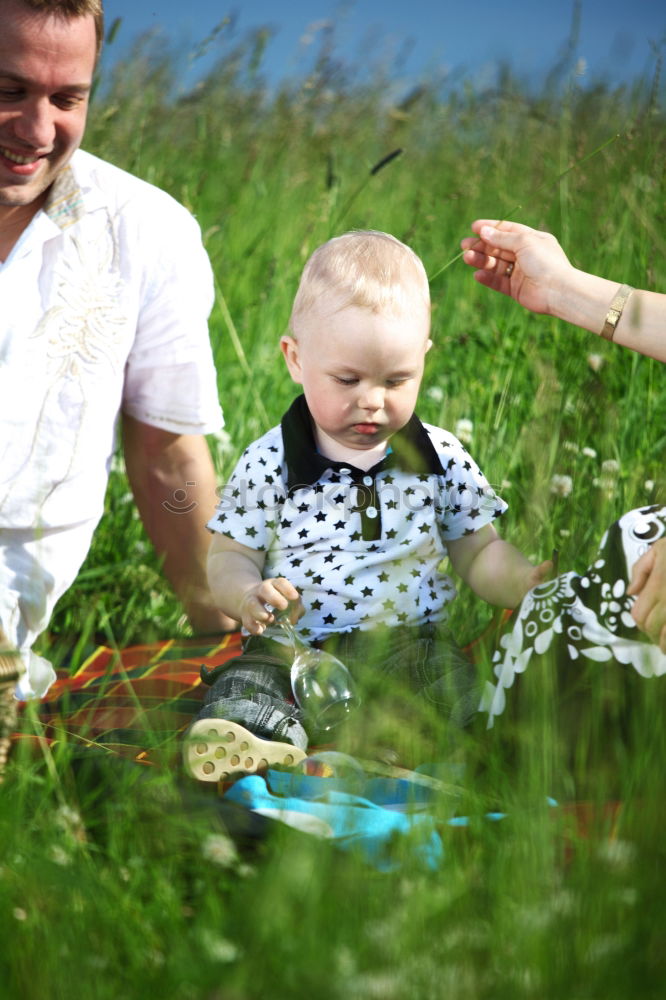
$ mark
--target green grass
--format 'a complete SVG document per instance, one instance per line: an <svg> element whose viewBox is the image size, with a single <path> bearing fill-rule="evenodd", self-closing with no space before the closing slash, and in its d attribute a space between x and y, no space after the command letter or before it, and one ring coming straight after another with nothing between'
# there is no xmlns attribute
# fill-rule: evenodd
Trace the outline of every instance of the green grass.
<svg viewBox="0 0 666 1000"><path fill-rule="evenodd" d="M385 229L414 246L433 276L433 341L419 409L422 418L451 428L463 416L474 421L473 453L510 504L503 533L530 555L543 560L558 546L562 568L584 567L605 526L625 509L666 499L664 368L550 318L536 317L476 286L457 254L472 218L507 215L558 234L575 265L639 287L666 291L664 114L653 80L580 90L573 76L531 95L508 72L496 90L480 94L464 84L447 94L428 84L407 100L391 100L386 78L361 79L322 53L314 73L272 96L262 92L258 47L229 44L219 66L195 95L168 100L171 62L142 50L108 83L93 112L86 147L169 190L196 212L219 283L211 330L230 442L211 439L221 482L245 444L276 422L295 392L277 352L302 265L313 248L333 234L358 226ZM42 760L16 752L1 798L0 978L5 996L126 1000L151 996L216 1000L301 997L332 998L616 998L661 996L664 981L663 692L646 683L626 740L600 726L596 708L574 733L568 719L554 718L547 675L525 685L513 728L474 734L462 749L467 767L454 808L473 817L471 828L445 833L446 861L438 874L421 872L408 852L398 873L383 876L354 856L286 829L245 854L234 853L214 798L189 788L174 771L147 770L110 758L81 765L77 747L66 742ZM118 467L112 474L104 519L76 584L60 603L42 651L75 669L98 639L120 645L187 632L180 609L161 578ZM586 840L569 833L571 821L546 805L545 795L626 802L614 840L601 819ZM452 625L462 642L472 638L489 618L489 610L466 592L458 600ZM554 473L573 477L573 493L561 499L549 490ZM410 741L401 718L389 718L397 743ZM602 461L616 460L618 476L603 486ZM403 153L371 177L372 166L397 147ZM481 817L499 806L509 817L496 825ZM447 797L436 808L444 820L453 808Z"/></svg>

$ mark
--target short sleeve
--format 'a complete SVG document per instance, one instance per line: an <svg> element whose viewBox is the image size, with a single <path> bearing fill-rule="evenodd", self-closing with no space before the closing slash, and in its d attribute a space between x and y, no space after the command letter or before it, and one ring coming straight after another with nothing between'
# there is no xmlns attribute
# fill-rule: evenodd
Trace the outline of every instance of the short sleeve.
<svg viewBox="0 0 666 1000"><path fill-rule="evenodd" d="M208 523L208 528L213 532L226 535L240 544L259 551L267 551L273 544L279 527L286 496L284 483L283 456L280 428L276 427L249 446L242 455L227 484L218 491L219 501L215 513Z"/></svg>
<svg viewBox="0 0 666 1000"><path fill-rule="evenodd" d="M439 477L439 488L437 504L437 516L443 541L453 541L477 531L500 517L508 508L508 504L498 496L470 454L455 436L442 429L425 425L443 467L443 475Z"/></svg>
<svg viewBox="0 0 666 1000"><path fill-rule="evenodd" d="M210 262L203 246L199 227L189 212L163 192L158 192L162 197L158 205L152 207L154 225L149 239L141 244L143 278L135 341L127 361L122 407L123 411L138 420L176 433L199 434L219 430L223 422L217 391L217 380L209 336L208 319L213 303L213 277Z"/></svg>

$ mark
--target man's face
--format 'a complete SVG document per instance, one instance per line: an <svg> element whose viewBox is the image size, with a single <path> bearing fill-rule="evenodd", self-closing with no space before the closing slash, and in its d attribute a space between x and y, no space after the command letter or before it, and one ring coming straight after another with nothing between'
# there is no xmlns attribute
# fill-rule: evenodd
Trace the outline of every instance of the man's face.
<svg viewBox="0 0 666 1000"><path fill-rule="evenodd" d="M16 0L0 0L0 183L0 217L18 209L38 209L44 203L48 188L82 141L95 62L95 28L93 16L86 16L67 20L31 10Z"/></svg>

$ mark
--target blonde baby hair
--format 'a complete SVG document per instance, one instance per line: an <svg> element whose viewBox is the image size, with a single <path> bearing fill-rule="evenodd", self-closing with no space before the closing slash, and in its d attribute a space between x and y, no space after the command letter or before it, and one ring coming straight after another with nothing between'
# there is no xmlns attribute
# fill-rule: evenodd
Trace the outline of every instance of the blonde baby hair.
<svg viewBox="0 0 666 1000"><path fill-rule="evenodd" d="M412 249L391 235L380 231L363 230L349 232L331 239L314 251L304 268L294 302L289 325L293 335L297 336L300 322L317 304L322 297L334 295L339 299L339 308L354 306L366 308L374 312L398 313L411 308L420 308L430 312L429 286L424 266Z"/></svg>

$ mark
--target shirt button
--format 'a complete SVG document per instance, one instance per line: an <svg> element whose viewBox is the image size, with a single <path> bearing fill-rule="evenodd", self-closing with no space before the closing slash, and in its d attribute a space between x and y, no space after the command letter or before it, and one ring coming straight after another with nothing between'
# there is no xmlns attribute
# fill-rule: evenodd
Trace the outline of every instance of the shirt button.
<svg viewBox="0 0 666 1000"><path fill-rule="evenodd" d="M344 475L347 475L351 473L351 469L349 468L344 467L339 469L339 472Z"/></svg>
<svg viewBox="0 0 666 1000"><path fill-rule="evenodd" d="M364 476L362 481L364 485L369 486L373 485L373 481L372 477L365 475L367 476Z"/></svg>
<svg viewBox="0 0 666 1000"><path fill-rule="evenodd" d="M369 506L365 512L368 517L373 519L377 517L378 513L377 509L373 506Z"/></svg>

